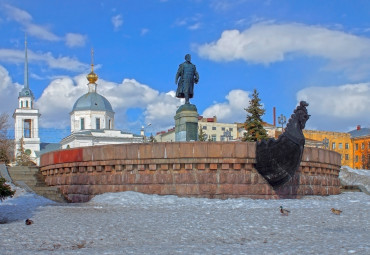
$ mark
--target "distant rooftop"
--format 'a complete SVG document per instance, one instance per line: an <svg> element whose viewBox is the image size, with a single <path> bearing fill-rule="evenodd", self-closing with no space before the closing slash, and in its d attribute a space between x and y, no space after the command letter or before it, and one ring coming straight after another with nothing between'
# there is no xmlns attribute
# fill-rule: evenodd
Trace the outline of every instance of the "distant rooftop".
<svg viewBox="0 0 370 255"><path fill-rule="evenodd" d="M347 133L350 133L352 139L353 138L364 136L369 136L370 134L370 128L362 128L359 126L358 125L357 129L349 132Z"/></svg>

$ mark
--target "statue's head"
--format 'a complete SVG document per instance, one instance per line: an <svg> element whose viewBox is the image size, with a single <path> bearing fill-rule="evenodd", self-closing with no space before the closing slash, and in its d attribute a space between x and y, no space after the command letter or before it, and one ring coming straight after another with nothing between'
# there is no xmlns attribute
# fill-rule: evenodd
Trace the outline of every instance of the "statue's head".
<svg viewBox="0 0 370 255"><path fill-rule="evenodd" d="M185 56L185 60L189 62L191 61L191 55L190 54L186 54Z"/></svg>

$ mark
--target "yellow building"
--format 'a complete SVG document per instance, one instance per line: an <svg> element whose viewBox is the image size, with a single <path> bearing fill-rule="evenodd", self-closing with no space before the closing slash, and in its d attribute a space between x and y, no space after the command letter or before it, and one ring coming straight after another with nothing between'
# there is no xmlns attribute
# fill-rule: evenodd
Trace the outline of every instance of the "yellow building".
<svg viewBox="0 0 370 255"><path fill-rule="evenodd" d="M370 171L370 128L361 128L361 126L357 126L357 129L349 132L351 135L353 146L354 164L353 162L354 166L353 168L360 169L369 169Z"/></svg>
<svg viewBox="0 0 370 255"><path fill-rule="evenodd" d="M341 154L341 161L342 165L345 165L354 168L353 155L353 144L351 138L351 134L342 132L321 131L313 130L303 130L303 133L306 139L310 141L316 141L321 143L307 143L306 146L312 146L319 147L335 151Z"/></svg>

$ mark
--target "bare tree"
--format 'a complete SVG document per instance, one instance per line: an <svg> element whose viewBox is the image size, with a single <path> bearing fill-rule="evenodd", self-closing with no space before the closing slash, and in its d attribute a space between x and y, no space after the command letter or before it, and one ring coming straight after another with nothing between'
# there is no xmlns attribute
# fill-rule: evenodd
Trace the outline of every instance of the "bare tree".
<svg viewBox="0 0 370 255"><path fill-rule="evenodd" d="M8 136L8 128L10 127L9 122L9 115L3 112L0 116L0 161L7 163L9 163L9 161L13 159L13 150L14 144L13 140L9 140L7 136Z"/></svg>

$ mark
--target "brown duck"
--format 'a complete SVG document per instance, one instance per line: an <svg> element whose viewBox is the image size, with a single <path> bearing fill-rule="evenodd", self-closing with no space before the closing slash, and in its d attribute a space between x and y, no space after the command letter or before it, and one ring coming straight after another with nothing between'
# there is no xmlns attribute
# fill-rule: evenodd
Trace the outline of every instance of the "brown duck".
<svg viewBox="0 0 370 255"><path fill-rule="evenodd" d="M280 207L280 211L283 216L288 216L290 212L289 210L285 209L281 206Z"/></svg>
<svg viewBox="0 0 370 255"><path fill-rule="evenodd" d="M337 214L335 215L340 215L342 211L334 208L331 208L332 213Z"/></svg>

